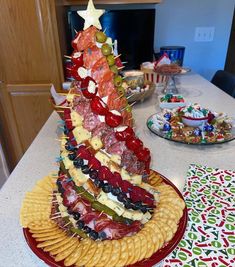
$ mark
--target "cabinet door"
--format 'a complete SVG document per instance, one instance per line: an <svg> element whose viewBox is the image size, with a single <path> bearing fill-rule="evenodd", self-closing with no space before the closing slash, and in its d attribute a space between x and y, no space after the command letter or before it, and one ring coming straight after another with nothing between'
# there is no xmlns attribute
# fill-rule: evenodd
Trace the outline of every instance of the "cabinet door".
<svg viewBox="0 0 235 267"><path fill-rule="evenodd" d="M8 148L10 146L11 155L10 156L12 162L10 167L12 168L19 160L23 154L27 149L45 122L48 118L52 111L52 107L49 102L50 94L50 90L51 84L28 84L14 85L8 84L1 89L1 92L2 106L6 120L6 124L2 126L5 128L6 127L8 128L3 130L8 132L5 134L7 146Z"/></svg>

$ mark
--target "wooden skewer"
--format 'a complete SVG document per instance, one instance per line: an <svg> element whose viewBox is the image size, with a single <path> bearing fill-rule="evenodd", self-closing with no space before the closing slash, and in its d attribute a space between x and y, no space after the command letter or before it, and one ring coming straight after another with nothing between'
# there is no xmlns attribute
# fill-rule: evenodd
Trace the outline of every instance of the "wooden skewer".
<svg viewBox="0 0 235 267"><path fill-rule="evenodd" d="M64 113L64 111L62 110L59 110L55 112L59 113Z"/></svg>
<svg viewBox="0 0 235 267"><path fill-rule="evenodd" d="M130 95L125 98L128 99L134 95L136 95L134 93Z"/></svg>
<svg viewBox="0 0 235 267"><path fill-rule="evenodd" d="M66 58L71 59L73 57L65 55L63 56Z"/></svg>
<svg viewBox="0 0 235 267"><path fill-rule="evenodd" d="M50 219L54 220L55 219L61 218L61 214L60 216L51 217Z"/></svg>
<svg viewBox="0 0 235 267"><path fill-rule="evenodd" d="M120 53L118 56L114 57L114 59L116 59L122 55Z"/></svg>
<svg viewBox="0 0 235 267"><path fill-rule="evenodd" d="M123 97L124 95L125 94L121 94L120 96L115 99L115 101Z"/></svg>
<svg viewBox="0 0 235 267"><path fill-rule="evenodd" d="M65 108L66 110L66 108L70 109L72 107L62 106L56 105L53 107L60 108Z"/></svg>
<svg viewBox="0 0 235 267"><path fill-rule="evenodd" d="M137 101L135 101L129 105L130 108L131 107L136 104ZM123 111L128 108L128 106L127 106L124 108L120 110Z"/></svg>
<svg viewBox="0 0 235 267"><path fill-rule="evenodd" d="M125 66L121 66L123 67L118 67L118 70L121 70L125 68Z"/></svg>

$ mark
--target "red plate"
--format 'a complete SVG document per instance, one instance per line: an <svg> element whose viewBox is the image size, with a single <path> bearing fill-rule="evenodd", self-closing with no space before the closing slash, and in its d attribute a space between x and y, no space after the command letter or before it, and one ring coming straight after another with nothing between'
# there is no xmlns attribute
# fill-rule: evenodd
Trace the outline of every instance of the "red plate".
<svg viewBox="0 0 235 267"><path fill-rule="evenodd" d="M155 253L149 258L131 265L128 266L131 267L150 267L160 262L168 255L173 251L178 244L182 238L186 229L187 224L188 216L187 208L185 208L183 212L183 216L181 218L179 222L178 229L173 238L170 242L169 242L162 248ZM35 239L33 238L31 233L30 233L28 228L23 228L23 231L26 241L33 252L41 259L47 264L52 267L64 267L63 261L59 262L56 262L50 255L50 254L37 247L37 243ZM171 185L181 198L183 199L183 197L179 190L176 187L171 181L166 178L162 176L163 179L166 184Z"/></svg>

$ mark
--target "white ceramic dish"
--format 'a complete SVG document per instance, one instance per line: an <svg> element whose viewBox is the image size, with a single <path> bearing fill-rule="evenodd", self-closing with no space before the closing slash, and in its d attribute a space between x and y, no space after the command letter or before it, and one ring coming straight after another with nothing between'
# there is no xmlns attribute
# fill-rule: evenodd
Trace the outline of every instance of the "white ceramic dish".
<svg viewBox="0 0 235 267"><path fill-rule="evenodd" d="M182 122L186 125L192 127L198 127L204 124L208 121L208 117L200 118L194 118L190 117L182 116Z"/></svg>

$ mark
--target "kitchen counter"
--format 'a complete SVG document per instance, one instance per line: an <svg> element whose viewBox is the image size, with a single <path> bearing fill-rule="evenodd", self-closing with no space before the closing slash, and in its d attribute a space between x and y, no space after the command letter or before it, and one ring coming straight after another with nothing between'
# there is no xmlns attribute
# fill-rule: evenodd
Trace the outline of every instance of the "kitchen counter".
<svg viewBox="0 0 235 267"><path fill-rule="evenodd" d="M57 123L60 119L58 115L54 112L50 117L15 169L12 173L0 192L0 253L0 267L15 267L19 266L26 267L41 267L46 266L40 259L35 256L26 243L19 222L19 214L22 201L26 192L32 189L36 181L45 176L50 172L58 169L55 163L55 159L59 154L59 141L56 141L57 135L56 131ZM196 163L226 169L234 169L235 147L235 141L222 144L205 146L195 145L186 145L169 141L156 136L147 129L146 122L147 118L152 114L159 111L157 96L158 89L151 98L142 103L136 104L133 111L137 126L136 133L144 142L145 146L150 148L152 153L152 168L158 171L167 177L182 191L187 170L190 163ZM198 102L203 106L207 107L216 111L223 111L231 115L235 115L235 99L226 94L198 75L191 73L176 79L181 92L188 102Z"/></svg>

